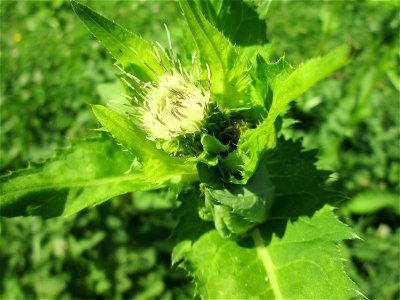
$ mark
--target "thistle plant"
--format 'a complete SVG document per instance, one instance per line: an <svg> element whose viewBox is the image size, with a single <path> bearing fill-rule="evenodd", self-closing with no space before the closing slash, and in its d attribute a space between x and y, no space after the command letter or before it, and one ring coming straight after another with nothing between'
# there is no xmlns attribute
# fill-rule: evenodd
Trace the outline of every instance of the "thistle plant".
<svg viewBox="0 0 400 300"><path fill-rule="evenodd" d="M315 151L304 151L300 141L285 140L280 130L286 108L296 98L315 83L349 62L349 48L342 45L324 56L307 61L295 69L283 58L272 64L261 48L234 45L237 36L223 34L235 31L223 27L217 28L213 16L230 7L228 2L220 7L214 2L215 14L210 14L199 1L179 1L197 48L185 62L175 53L167 27L168 47L148 41L101 16L82 4L72 1L73 8L83 22L115 58L126 101L115 110L98 104L91 107L104 132L93 138L76 142L45 163L1 177L1 215L8 216L40 215L44 217L69 216L89 206L97 205L115 196L131 192L168 188L176 193L178 207L175 211L178 224L174 233L178 241L171 258L173 265L185 268L196 284L196 292L204 298L314 299L350 298L357 290L345 273L337 243L344 239L354 237L352 231L334 217L332 207L342 198L339 193L325 190L323 185L330 173L315 169ZM241 10L253 12L251 25L264 26L247 2L237 2Z"/></svg>

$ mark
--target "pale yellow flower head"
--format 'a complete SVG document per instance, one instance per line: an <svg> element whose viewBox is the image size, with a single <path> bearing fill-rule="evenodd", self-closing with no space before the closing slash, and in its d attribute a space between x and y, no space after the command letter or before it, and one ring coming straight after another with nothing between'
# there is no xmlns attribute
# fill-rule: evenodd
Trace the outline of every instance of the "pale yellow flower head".
<svg viewBox="0 0 400 300"><path fill-rule="evenodd" d="M150 86L144 100L144 106L140 109L142 124L148 134L148 138L153 139L170 140L181 135L192 134L201 131L207 108L210 96L210 92L203 89L199 83L197 84L184 74L182 74L174 69L171 74L161 76L156 86Z"/></svg>
<svg viewBox="0 0 400 300"><path fill-rule="evenodd" d="M185 69L179 59L175 60L168 31L166 27L169 44L169 53L157 42L158 48L146 49L160 68L153 68L154 62L146 61L135 49L130 48L144 64L153 75L151 81L146 82L117 66L126 76L120 77L132 91L135 96L123 95L130 100L134 101L136 108L135 117L136 125L143 129L148 139L158 141L157 145L173 155L184 155L184 153L190 152L197 147L193 141L198 139L206 124L207 116L209 112L210 92L211 73L208 64L204 73L196 62L197 51L193 53L190 69Z"/></svg>

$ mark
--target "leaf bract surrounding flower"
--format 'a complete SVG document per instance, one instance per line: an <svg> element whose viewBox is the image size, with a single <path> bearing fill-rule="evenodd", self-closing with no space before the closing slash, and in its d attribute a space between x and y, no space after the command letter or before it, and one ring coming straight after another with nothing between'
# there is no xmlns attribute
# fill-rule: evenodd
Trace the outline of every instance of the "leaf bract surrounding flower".
<svg viewBox="0 0 400 300"><path fill-rule="evenodd" d="M239 110L250 109L252 106L260 103L262 99L251 99L248 95L248 90L251 79L247 73L248 68L245 57L239 55L235 48L228 39L219 32L202 14L197 6L195 1L179 1L193 36L199 48L201 60L210 66L213 76L211 82L211 92L216 96L216 100L222 111Z"/></svg>

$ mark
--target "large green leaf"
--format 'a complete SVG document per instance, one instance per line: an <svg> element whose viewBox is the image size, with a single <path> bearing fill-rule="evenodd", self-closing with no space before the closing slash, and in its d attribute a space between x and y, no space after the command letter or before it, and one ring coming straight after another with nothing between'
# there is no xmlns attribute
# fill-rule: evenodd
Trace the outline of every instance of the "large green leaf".
<svg viewBox="0 0 400 300"><path fill-rule="evenodd" d="M154 79L155 75L152 70L159 74L163 74L163 69L150 53L147 50L153 51L154 44L131 32L119 25L98 14L86 6L75 1L71 1L74 11L92 33L104 46L118 62L126 69L134 73L138 77L145 81ZM160 53L166 67L169 66L168 60L161 50Z"/></svg>
<svg viewBox="0 0 400 300"><path fill-rule="evenodd" d="M162 180L149 182L141 170L131 167L134 157L119 146L110 137L102 136L76 142L66 149L59 151L55 157L42 164L35 164L25 169L0 177L1 194L0 199L0 215L5 216L20 216L37 215L45 217L69 216L89 206L97 205L115 196L134 191L140 191L164 187Z"/></svg>
<svg viewBox="0 0 400 300"><path fill-rule="evenodd" d="M344 239L353 238L352 230L336 219L328 207L315 214L312 218L304 217L287 224L285 231L281 236L275 233L271 234L274 224L268 221L263 228L254 230L251 234L252 238L237 242L221 238L215 230L208 231L192 244L190 251L186 250L184 266L195 279L198 292L204 299L348 299L355 295L355 286L345 273L338 246L338 242Z"/></svg>
<svg viewBox="0 0 400 300"><path fill-rule="evenodd" d="M267 149L275 147L275 128L274 124L279 114L285 110L290 102L307 90L311 86L348 62L350 58L350 49L347 45L336 48L325 56L309 60L294 70L283 58L274 64L263 63L265 70L258 69L258 72L262 72L264 78L267 73L267 80L273 94L272 101L267 118L260 124L255 129L251 129L242 134L238 143L237 149L228 156L223 163L224 167L240 181L231 176L232 182L246 182L252 175L256 169L262 155ZM263 58L258 58L259 65L262 64Z"/></svg>
<svg viewBox="0 0 400 300"><path fill-rule="evenodd" d="M156 148L155 143L147 139L145 133L130 119L104 106L99 105L95 105L91 107L96 117L104 128L112 134L114 138L137 157L143 165L143 170L151 181L153 177L155 181L166 179L167 180L177 176L184 176L188 179L193 180L198 180L197 171L194 162L187 162L186 159L170 156L162 150Z"/></svg>
<svg viewBox="0 0 400 300"><path fill-rule="evenodd" d="M195 2L191 0L189 1L179 1L192 34L200 51L201 60L210 66L211 72L211 92L216 98L216 100L222 110L239 109L247 109L251 108L257 99L248 99L246 92L250 79L246 73L247 67L229 40L225 37L203 16Z"/></svg>
<svg viewBox="0 0 400 300"><path fill-rule="evenodd" d="M329 172L317 170L314 165L316 158L316 151L303 151L300 143L279 139L275 148L267 151L260 165L267 169L271 181L275 189L275 199L269 213L267 221L251 232L251 236L239 241L224 239L217 230L208 227L200 222L200 217L189 213L190 208L195 211L200 203L205 202L193 194L181 195L182 205L179 211L180 221L175 232L182 240L172 258L175 263L183 260L183 265L195 279L199 293L203 298L256 299L331 299L331 296L338 299L350 298L355 287L345 274L336 244L343 239L354 237L350 229L336 219L326 204L337 203L342 197L340 193L324 190L323 183L329 177ZM255 176L255 181L261 180L259 176ZM264 179L265 186L271 185ZM256 201L253 209L257 209ZM210 263L215 267L209 268ZM336 286L335 291L330 291Z"/></svg>

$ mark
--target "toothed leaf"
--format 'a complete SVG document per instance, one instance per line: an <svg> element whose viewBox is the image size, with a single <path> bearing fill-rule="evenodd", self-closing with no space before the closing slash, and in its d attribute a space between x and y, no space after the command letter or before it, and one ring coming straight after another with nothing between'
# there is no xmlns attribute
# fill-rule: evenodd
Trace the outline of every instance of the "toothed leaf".
<svg viewBox="0 0 400 300"><path fill-rule="evenodd" d="M265 71L267 75L267 80L273 94L272 103L269 110L267 118L256 128L247 130L240 138L236 150L230 154L228 156L223 163L224 167L232 174L236 174L236 177L231 176L232 182L245 183L252 175L256 169L262 155L266 150L275 146L275 129L274 124L278 115L286 109L289 103L318 81L332 73L332 72L348 63L350 58L348 46L341 46L322 57L312 59L299 66L296 70L292 69L289 64L282 59L274 64L265 63L264 66L267 69L260 75L265 77ZM259 63L263 58L259 57Z"/></svg>
<svg viewBox="0 0 400 300"><path fill-rule="evenodd" d="M248 237L238 241L231 240L221 237L221 231L232 229L237 230L240 222L216 224L217 230L206 227L209 223L200 221L200 217L204 220L210 217L200 211L200 216L189 214L189 207L194 210L205 201L192 194L181 196L182 204L178 211L180 218L176 231L182 242L179 246L175 261L181 260L184 268L194 277L198 293L205 299L332 299L347 299L354 295L356 288L354 284L346 275L338 248L338 243L344 239L354 238L352 230L341 222L333 215L332 210L327 204L336 203L341 197L338 193L324 190L322 185L330 173L317 170L314 166L316 151L303 151L300 142L278 140L276 148L267 151L260 165L266 168L275 191L275 199L267 220L256 229L250 232ZM255 179L261 187L260 176L256 176ZM223 211L218 213L226 217ZM232 206L236 206L240 204L236 202ZM211 220L216 216L211 214ZM246 223L241 229L246 229ZM266 187L271 183L265 182ZM230 200L224 199L226 203Z"/></svg>
<svg viewBox="0 0 400 300"><path fill-rule="evenodd" d="M153 44L134 33L95 12L86 6L75 1L70 1L75 12L87 27L92 34L98 39L111 54L125 69L130 71L143 80L151 81L155 76L151 69L161 74L163 71L160 65L155 59L146 49L153 51ZM161 53L163 61L168 62L167 58ZM165 63L166 67L170 64ZM147 67L144 62L149 65Z"/></svg>
<svg viewBox="0 0 400 300"><path fill-rule="evenodd" d="M240 46L247 46L264 44L268 42L266 35L266 25L265 21L259 19L258 15L254 9L248 4L243 1L198 1L202 12L209 21L217 28L233 43Z"/></svg>
<svg viewBox="0 0 400 300"><path fill-rule="evenodd" d="M170 156L165 152L163 150L157 149L155 143L147 139L145 133L135 125L133 121L122 115L106 107L99 105L93 105L92 109L97 119L106 130L111 133L114 138L131 152L136 155L143 164L143 168L150 181L153 177L156 181L162 179L168 180L176 176L187 176L196 179L197 175L195 164L191 162L187 162L181 158Z"/></svg>
<svg viewBox="0 0 400 300"><path fill-rule="evenodd" d="M115 196L134 191L140 191L164 187L162 181L154 181L150 182L140 169L131 168L134 157L119 146L110 137L102 136L76 142L69 147L58 152L55 157L41 164L34 164L28 168L0 177L0 187L1 191L0 202L0 215L9 217L16 216L25 216L36 215L44 217L69 216L87 207L97 205Z"/></svg>
<svg viewBox="0 0 400 300"><path fill-rule="evenodd" d="M314 214L312 218L302 217L295 221L288 223L282 235L272 231L276 229L273 222L267 222L262 228L255 230L252 234L252 239L248 238L239 242L221 238L215 229L205 233L193 243L189 251L188 243L184 244L186 248L179 253L185 257L183 265L186 269L195 279L197 291L203 299L349 299L356 294L356 286L345 273L343 264L339 250L338 243L344 239L355 238L350 229L338 220L327 207Z"/></svg>
<svg viewBox="0 0 400 300"><path fill-rule="evenodd" d="M275 84L273 100L273 104L269 113L268 118L275 119L280 113L284 111L290 102L302 94L313 85L348 63L350 59L350 47L347 45L343 45L331 51L327 54L321 57L314 58L307 61L299 66L292 72L286 72L287 68L286 65L283 69L287 76L287 78L280 78L280 82Z"/></svg>
<svg viewBox="0 0 400 300"><path fill-rule="evenodd" d="M188 23L190 29L200 51L200 56L203 62L209 65L211 72L211 91L216 98L217 102L222 110L233 110L250 109L255 103L258 99L252 100L247 97L246 92L250 79L246 73L247 67L243 60L243 58L239 56L237 51L227 38L220 33L202 14L195 2L191 1L179 1Z"/></svg>

